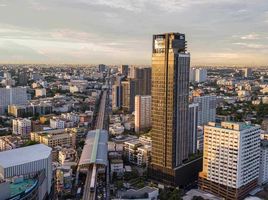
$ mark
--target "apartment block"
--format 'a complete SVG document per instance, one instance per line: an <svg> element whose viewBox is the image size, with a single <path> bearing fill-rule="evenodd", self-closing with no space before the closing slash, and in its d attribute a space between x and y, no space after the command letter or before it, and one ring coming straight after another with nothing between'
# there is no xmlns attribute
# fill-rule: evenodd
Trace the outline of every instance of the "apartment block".
<svg viewBox="0 0 268 200"><path fill-rule="evenodd" d="M260 127L244 123L240 123L222 122L221 124L217 124L211 121L209 124L204 126L204 143L203 166L203 170L199 175L199 189L210 192L227 200L241 200L245 198L251 190L252 191L257 186L259 175L260 147Z"/></svg>
<svg viewBox="0 0 268 200"><path fill-rule="evenodd" d="M30 136L31 128L31 122L32 124L31 120L27 119L24 119L20 118L18 119L14 119L12 122L12 126L13 134L22 136L23 137L28 137Z"/></svg>
<svg viewBox="0 0 268 200"><path fill-rule="evenodd" d="M150 128L151 126L151 96L147 95L145 96L137 95L135 98L135 132L138 132L147 128Z"/></svg>

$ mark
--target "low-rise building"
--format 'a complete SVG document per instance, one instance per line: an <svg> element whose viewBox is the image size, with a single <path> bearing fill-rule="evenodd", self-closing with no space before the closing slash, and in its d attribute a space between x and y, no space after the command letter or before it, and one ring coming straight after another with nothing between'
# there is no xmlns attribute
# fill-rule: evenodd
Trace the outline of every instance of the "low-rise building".
<svg viewBox="0 0 268 200"><path fill-rule="evenodd" d="M147 137L142 137L138 139L134 139L127 141L126 140L123 144L123 154L125 158L126 159L131 163L141 166L146 165L144 166L148 166L148 164L151 158L151 140L147 139L145 138Z"/></svg>
<svg viewBox="0 0 268 200"><path fill-rule="evenodd" d="M63 165L64 163L69 162L76 162L77 160L77 153L75 149L71 148L62 148L60 151L59 149L58 156L59 163Z"/></svg>
<svg viewBox="0 0 268 200"><path fill-rule="evenodd" d="M141 166L145 165L143 166L148 166L149 162L150 162L151 156L152 147L149 145L144 145L142 146L137 148L137 165Z"/></svg>
<svg viewBox="0 0 268 200"><path fill-rule="evenodd" d="M23 137L29 137L29 135L31 131L31 120L27 119L23 119L19 118L20 119L14 119L12 122L12 124L13 134L17 135L21 135Z"/></svg>
<svg viewBox="0 0 268 200"><path fill-rule="evenodd" d="M64 146L75 147L76 142L76 135L74 132L69 129L58 129L54 130L49 130L37 132L31 132L31 140L41 143L53 148L57 146Z"/></svg>
<svg viewBox="0 0 268 200"><path fill-rule="evenodd" d="M39 89L35 89L35 97L45 97L46 95L46 89L44 88L37 88Z"/></svg>
<svg viewBox="0 0 268 200"><path fill-rule="evenodd" d="M157 188L147 186L137 190L133 189L130 189L124 192L122 192L121 196L120 194L121 198L120 199L128 200L132 199L141 200L157 200L158 198L159 193L159 189ZM115 198L114 200L116 200Z"/></svg>
<svg viewBox="0 0 268 200"><path fill-rule="evenodd" d="M111 159L110 162L110 166L111 174L112 176L115 172L117 175L122 175L124 172L124 167L123 160L121 159Z"/></svg>
<svg viewBox="0 0 268 200"><path fill-rule="evenodd" d="M23 141L20 136L3 136L1 137L0 138L0 151L4 151L14 149L20 147L23 143Z"/></svg>

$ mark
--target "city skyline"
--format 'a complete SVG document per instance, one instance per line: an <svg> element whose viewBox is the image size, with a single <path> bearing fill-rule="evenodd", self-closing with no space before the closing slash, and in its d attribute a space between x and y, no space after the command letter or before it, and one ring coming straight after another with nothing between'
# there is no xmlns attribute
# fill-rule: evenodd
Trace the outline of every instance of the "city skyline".
<svg viewBox="0 0 268 200"><path fill-rule="evenodd" d="M267 66L268 40L267 30L268 22L268 2L263 0L251 1L237 0L233 1L227 0L214 1L210 0L174 1L165 1L139 0L134 2L130 0L116 0L112 1L104 0L89 1L89 0L69 1L36 1L28 0L23 2L2 0L0 4L1 27L0 32L0 63L55 63L94 64L102 63L109 64L142 64L147 65L151 64L151 35L157 33L182 31L191 42L187 47L191 53L192 65L207 65L222 66L226 65L247 66Z"/></svg>

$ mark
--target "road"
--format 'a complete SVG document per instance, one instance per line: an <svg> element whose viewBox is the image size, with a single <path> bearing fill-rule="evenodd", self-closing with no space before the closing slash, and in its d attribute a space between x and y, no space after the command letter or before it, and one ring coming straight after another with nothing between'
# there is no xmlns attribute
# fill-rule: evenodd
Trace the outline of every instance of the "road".
<svg viewBox="0 0 268 200"><path fill-rule="evenodd" d="M85 183L83 197L82 199L85 200L95 200L96 196L96 179L97 175L96 176L94 182L94 191L91 191L90 187L92 179L91 181L91 178L93 173L95 173L97 174L98 168L97 167L93 167L88 169L87 175ZM105 114L106 108L107 95L107 91L103 91L100 103L98 115L96 124L95 129L103 129L104 123ZM93 172L93 170L96 170L96 172Z"/></svg>

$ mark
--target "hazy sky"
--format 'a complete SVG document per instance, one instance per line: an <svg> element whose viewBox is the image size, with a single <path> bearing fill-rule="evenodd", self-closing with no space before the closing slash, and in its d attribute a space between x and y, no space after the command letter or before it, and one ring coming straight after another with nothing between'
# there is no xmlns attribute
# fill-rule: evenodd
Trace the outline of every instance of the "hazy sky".
<svg viewBox="0 0 268 200"><path fill-rule="evenodd" d="M192 65L245 65L249 66L262 65L268 65L268 0L0 0L0 63L77 63L132 64L151 64L152 35L165 32L178 32L185 33L188 41L188 50L191 54Z"/></svg>

